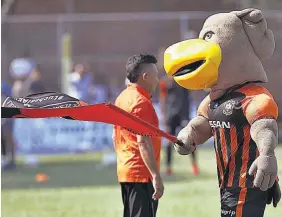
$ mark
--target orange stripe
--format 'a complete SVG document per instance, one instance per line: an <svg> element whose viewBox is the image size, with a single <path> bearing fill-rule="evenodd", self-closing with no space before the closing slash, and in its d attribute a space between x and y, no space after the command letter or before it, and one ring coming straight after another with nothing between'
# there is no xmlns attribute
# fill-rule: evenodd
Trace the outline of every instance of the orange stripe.
<svg viewBox="0 0 282 217"><path fill-rule="evenodd" d="M247 192L247 188L242 188L240 192L238 201L236 211L236 217L242 217L243 207L244 206Z"/></svg>
<svg viewBox="0 0 282 217"><path fill-rule="evenodd" d="M232 187L233 183L234 176L235 170L235 153L237 150L238 149L237 136L236 128L233 126L231 126L230 132L231 144L230 142L231 150L231 159L229 167L229 172L228 185L226 186L231 187Z"/></svg>
<svg viewBox="0 0 282 217"><path fill-rule="evenodd" d="M219 129L220 135L221 145L222 149L222 153L224 165L224 168L226 168L228 163L228 158L227 149L225 136L224 131L224 129L222 128Z"/></svg>
<svg viewBox="0 0 282 217"><path fill-rule="evenodd" d="M223 170L222 169L219 156L218 152L216 151L217 166L219 170L219 172L221 183L220 188L223 186L224 182Z"/></svg>
<svg viewBox="0 0 282 217"><path fill-rule="evenodd" d="M216 135L216 131L214 134L215 143L216 155L217 166L218 168L221 181L221 185L220 187L224 186L223 185L223 178L224 178L223 174L223 170L221 166L220 159L217 147L218 143L218 142L217 138L218 139Z"/></svg>
<svg viewBox="0 0 282 217"><path fill-rule="evenodd" d="M250 130L249 126L245 126L243 129L244 135L244 140L242 156L242 165L241 169L240 174L239 186L242 187L246 187L246 182L247 172L247 167L249 159L249 152L250 134Z"/></svg>

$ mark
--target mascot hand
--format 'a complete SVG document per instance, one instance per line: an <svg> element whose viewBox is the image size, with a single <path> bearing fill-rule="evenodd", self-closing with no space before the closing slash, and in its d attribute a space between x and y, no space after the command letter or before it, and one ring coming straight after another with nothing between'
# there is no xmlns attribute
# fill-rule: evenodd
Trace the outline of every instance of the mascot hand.
<svg viewBox="0 0 282 217"><path fill-rule="evenodd" d="M196 150L196 146L193 144L193 140L190 138L189 133L187 129L188 128L183 128L179 133L177 137L177 139L183 143L183 145L180 145L176 143L174 145L174 149L181 155L186 155L190 154Z"/></svg>
<svg viewBox="0 0 282 217"><path fill-rule="evenodd" d="M277 160L275 156L275 155L266 156L264 155L260 155L253 163L250 168L249 173L249 175L255 175L254 184L254 186L259 188L263 191L266 191L267 189L272 187L274 183L277 176L278 169L277 164Z"/></svg>
<svg viewBox="0 0 282 217"><path fill-rule="evenodd" d="M267 204L269 204L273 203L273 207L277 207L277 205L279 202L281 198L281 192L280 187L278 183L278 181L275 181L274 185L269 189L268 188L268 193Z"/></svg>

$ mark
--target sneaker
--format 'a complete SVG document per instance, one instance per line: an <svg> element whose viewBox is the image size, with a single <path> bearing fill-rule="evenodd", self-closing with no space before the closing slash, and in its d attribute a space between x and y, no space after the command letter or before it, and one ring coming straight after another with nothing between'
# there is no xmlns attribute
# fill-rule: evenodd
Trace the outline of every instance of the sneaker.
<svg viewBox="0 0 282 217"><path fill-rule="evenodd" d="M171 176L172 174L172 169L171 168L167 168L166 173L167 176Z"/></svg>
<svg viewBox="0 0 282 217"><path fill-rule="evenodd" d="M193 175L199 175L199 170L197 165L195 164L193 164L192 167L192 171Z"/></svg>

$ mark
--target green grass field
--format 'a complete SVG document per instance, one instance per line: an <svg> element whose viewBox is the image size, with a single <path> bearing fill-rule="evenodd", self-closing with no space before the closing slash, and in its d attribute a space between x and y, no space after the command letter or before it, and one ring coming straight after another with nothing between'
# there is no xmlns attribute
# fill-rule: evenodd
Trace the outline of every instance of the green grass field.
<svg viewBox="0 0 282 217"><path fill-rule="evenodd" d="M115 166L105 167L101 167L99 161L102 155L96 154L83 154L76 155L49 157L42 157L40 166L33 168L21 165L14 171L2 171L2 217L122 217L122 206L120 189L116 179L116 170ZM181 217L185 216L194 217L220 217L219 191L217 185L216 167L214 154L212 149L204 148L200 148L198 152L199 162L201 172L201 176L195 177L190 174L190 158L187 156L174 155L175 162L174 167L175 174L171 177L167 177L163 176L165 181L165 192L164 196L160 201L158 213L158 217ZM275 210L272 206L267 206L266 217L282 217L282 201ZM46 173L49 177L49 181L45 183L36 183L34 178L36 173ZM281 145L277 152L279 160L279 165L282 165L282 149ZM280 174L282 174L281 166L280 169Z"/></svg>

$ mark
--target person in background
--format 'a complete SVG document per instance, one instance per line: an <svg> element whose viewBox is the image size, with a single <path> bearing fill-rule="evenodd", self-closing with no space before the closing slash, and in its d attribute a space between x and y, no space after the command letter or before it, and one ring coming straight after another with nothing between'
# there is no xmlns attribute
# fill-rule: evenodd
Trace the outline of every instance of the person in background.
<svg viewBox="0 0 282 217"><path fill-rule="evenodd" d="M160 82L160 99L159 99L163 120L165 123L168 133L176 136L178 128L186 126L189 121L189 117L191 109L191 105L189 97L189 91L181 87L174 81L172 77L165 76ZM168 143L166 151L166 165L167 169L166 172L168 176L172 175L172 159L173 145ZM192 172L194 175L198 175L199 171L196 159L196 155L194 151L191 155L192 157Z"/></svg>
<svg viewBox="0 0 282 217"><path fill-rule="evenodd" d="M112 102L116 102L115 101L119 94L123 89L123 85L120 84L119 81L118 77L116 76L114 77L113 77L109 80L108 87L109 100Z"/></svg>
<svg viewBox="0 0 282 217"><path fill-rule="evenodd" d="M30 76L30 80L29 95L31 94L40 93L45 91L45 88L41 79L41 74L39 68L39 66L37 66L37 68L36 66Z"/></svg>
<svg viewBox="0 0 282 217"><path fill-rule="evenodd" d="M25 50L21 56L22 57L18 57L12 60L10 64L10 73L11 77L19 79L22 79L27 77L30 75L36 64L36 62L32 59L30 54L28 50Z"/></svg>
<svg viewBox="0 0 282 217"><path fill-rule="evenodd" d="M12 94L12 87L10 83L4 80L1 80L1 94L7 97L7 96L11 96Z"/></svg>
<svg viewBox="0 0 282 217"><path fill-rule="evenodd" d="M15 97L23 97L28 95L30 86L32 80L30 76L34 70L36 66L35 61L32 59L27 51L26 50L22 56L23 57L15 58L10 64L10 74L11 76L14 80L12 88L12 96Z"/></svg>
<svg viewBox="0 0 282 217"><path fill-rule="evenodd" d="M45 88L41 79L41 74L39 70L38 66L37 66L32 69L31 73L24 77L17 79L16 80L13 85L12 94L13 97L25 97L25 96L42 92L46 91L45 90Z"/></svg>
<svg viewBox="0 0 282 217"><path fill-rule="evenodd" d="M13 128L14 120L12 119L1 118L1 148L2 162L1 162L3 170L9 169L13 169L16 167L15 154L15 143L13 137ZM1 105L3 104L4 100L12 94L12 89L11 85L7 82L3 81L1 81Z"/></svg>
<svg viewBox="0 0 282 217"><path fill-rule="evenodd" d="M93 101L90 101L94 104L103 103L107 101L108 99L108 93L107 86L103 84L98 84L96 82L93 88L93 94L94 96Z"/></svg>
<svg viewBox="0 0 282 217"><path fill-rule="evenodd" d="M123 217L155 217L157 212L158 204L158 200L162 197L164 190L163 182L160 173L160 163L161 141L160 137L141 136L127 130L119 126L114 126L113 139L115 149L117 156L117 172L118 180L121 186L123 204L124 208ZM157 60L153 55L144 54L136 55L129 58L126 65L127 77L130 82L127 86L116 99L115 105L124 110L158 127L159 121L151 100L151 96L158 84L158 70L156 66Z"/></svg>
<svg viewBox="0 0 282 217"><path fill-rule="evenodd" d="M1 88L1 96L4 100L7 96L18 97L24 97L29 95L31 80L30 74L31 75L35 67L35 62L30 56L29 51L24 51L23 55L12 60L10 64L10 75L14 81L11 90L8 92ZM3 163L3 169L12 169L16 167L16 163L15 158L16 152L15 148L16 146L13 137L13 128L15 120L11 119L1 119L1 137L2 137L1 141L3 150L5 155Z"/></svg>
<svg viewBox="0 0 282 217"><path fill-rule="evenodd" d="M69 78L70 87L69 92L68 94L73 97L81 100L85 102L90 103L93 98L92 94L93 82L93 77L92 73L88 71L85 65L86 64L76 64L75 63L73 72L70 73Z"/></svg>

